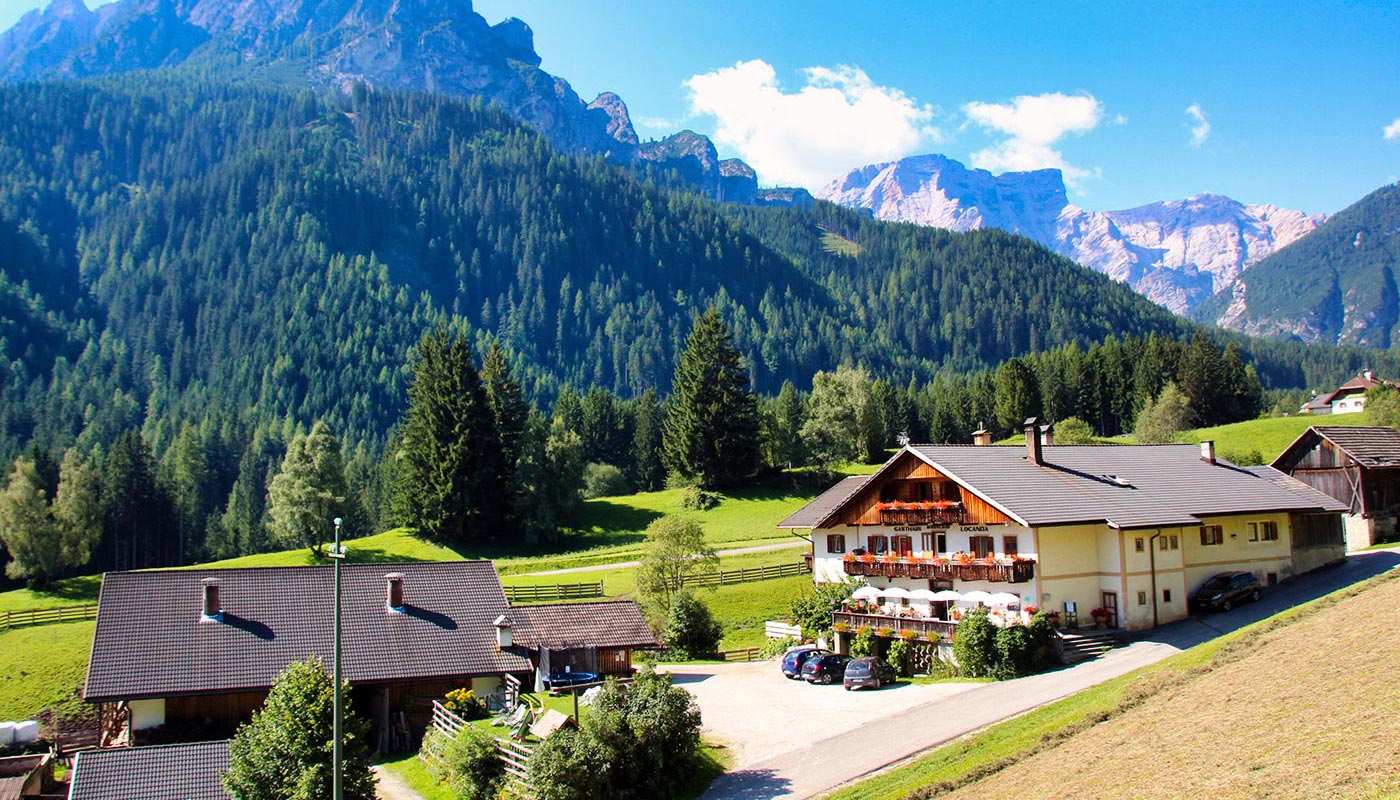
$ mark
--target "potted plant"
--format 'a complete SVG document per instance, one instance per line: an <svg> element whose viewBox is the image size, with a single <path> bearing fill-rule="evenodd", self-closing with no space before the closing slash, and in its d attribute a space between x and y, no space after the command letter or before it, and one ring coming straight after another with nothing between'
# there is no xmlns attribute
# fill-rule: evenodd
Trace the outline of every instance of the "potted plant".
<svg viewBox="0 0 1400 800"><path fill-rule="evenodd" d="M881 627L876 630L876 635L883 638L888 638L892 637L894 633L894 629L890 627Z"/></svg>
<svg viewBox="0 0 1400 800"><path fill-rule="evenodd" d="M1090 615L1094 618L1097 629L1101 629L1105 628L1109 613L1106 609L1099 607L1091 610Z"/></svg>
<svg viewBox="0 0 1400 800"><path fill-rule="evenodd" d="M919 638L919 633L914 630L904 630L900 632L900 636L907 641L911 641Z"/></svg>
<svg viewBox="0 0 1400 800"><path fill-rule="evenodd" d="M832 624L832 629L834 632L841 633L848 631L850 626L844 622L837 622Z"/></svg>

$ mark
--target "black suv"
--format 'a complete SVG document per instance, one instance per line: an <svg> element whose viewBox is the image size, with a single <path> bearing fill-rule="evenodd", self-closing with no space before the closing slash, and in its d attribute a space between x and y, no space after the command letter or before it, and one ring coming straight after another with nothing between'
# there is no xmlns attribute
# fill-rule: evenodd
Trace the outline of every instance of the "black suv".
<svg viewBox="0 0 1400 800"><path fill-rule="evenodd" d="M846 665L843 683L845 690L851 690L866 687L871 687L878 689L897 682L897 675L893 666L879 658L855 658Z"/></svg>
<svg viewBox="0 0 1400 800"><path fill-rule="evenodd" d="M802 678L810 683L830 684L843 678L847 663L851 661L851 656L835 654L825 654L808 659L802 667Z"/></svg>
<svg viewBox="0 0 1400 800"><path fill-rule="evenodd" d="M1225 572L1211 577L1205 582L1191 595L1190 604L1193 609L1205 611L1229 611L1235 605L1247 600L1251 601L1258 600L1261 595L1261 588L1258 580L1252 572Z"/></svg>

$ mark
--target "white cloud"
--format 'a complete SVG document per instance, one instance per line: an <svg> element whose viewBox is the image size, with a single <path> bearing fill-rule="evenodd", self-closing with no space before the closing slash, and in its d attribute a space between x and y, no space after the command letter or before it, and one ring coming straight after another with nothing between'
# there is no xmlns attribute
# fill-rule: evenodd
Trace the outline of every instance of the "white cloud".
<svg viewBox="0 0 1400 800"><path fill-rule="evenodd" d="M1384 137L1387 140L1393 140L1400 139L1400 118L1398 118L1383 129Z"/></svg>
<svg viewBox="0 0 1400 800"><path fill-rule="evenodd" d="M692 77L683 84L689 89L691 113L712 115L718 123L713 135L717 143L734 150L757 171L762 182L798 185L814 190L854 166L895 159L911 154L942 137L931 123L937 111L931 106L920 104L896 88L877 86L863 70L852 66L814 67L803 70L806 85L789 93L778 83L774 67L761 60L751 60Z"/></svg>
<svg viewBox="0 0 1400 800"><path fill-rule="evenodd" d="M655 131L660 131L667 134L673 133L678 126L676 122L662 117L650 116L635 116L631 118L635 127Z"/></svg>
<svg viewBox="0 0 1400 800"><path fill-rule="evenodd" d="M1184 110L1192 122L1190 147L1200 148L1208 137L1211 130L1211 124L1199 104L1194 102Z"/></svg>
<svg viewBox="0 0 1400 800"><path fill-rule="evenodd" d="M997 172L1057 168L1061 170L1067 183L1075 187L1085 179L1096 176L1099 172L1071 165L1054 145L1067 134L1082 134L1096 128L1104 119L1104 107L1092 95L1067 95L1060 93L1033 95L1018 96L1006 104L975 102L964 105L963 109L972 123L1007 136L1004 141L972 154L972 165ZM1117 117L1109 121L1120 124L1125 120Z"/></svg>

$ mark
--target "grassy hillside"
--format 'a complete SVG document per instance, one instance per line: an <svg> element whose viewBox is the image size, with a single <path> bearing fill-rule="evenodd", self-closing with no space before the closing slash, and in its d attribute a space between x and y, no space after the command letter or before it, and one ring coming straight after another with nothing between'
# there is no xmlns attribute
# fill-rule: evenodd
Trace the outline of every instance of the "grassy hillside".
<svg viewBox="0 0 1400 800"><path fill-rule="evenodd" d="M1342 426L1360 426L1373 424L1367 412L1350 414L1313 416L1304 415L1276 418L1265 418L1232 424L1185 431L1178 437L1179 441L1193 443L1209 440L1216 442L1217 452L1227 459L1239 463L1269 463L1310 426L1317 425ZM1259 459L1251 459L1252 454L1257 454Z"/></svg>
<svg viewBox="0 0 1400 800"><path fill-rule="evenodd" d="M95 622L85 621L0 631L0 720L29 719L42 709L54 707L61 713L74 711L82 704L76 695L84 680Z"/></svg>
<svg viewBox="0 0 1400 800"><path fill-rule="evenodd" d="M1377 734L1387 743L1395 729L1393 711L1373 698L1396 696L1400 683L1389 648L1373 646L1374 631L1400 624L1400 574L1394 571L1188 651L940 748L904 766L831 795L838 800L950 797L966 798L1269 797L1288 798L1397 796L1400 779L1390 766L1394 748L1375 746ZM1319 658L1319 641L1326 641L1326 658Z"/></svg>

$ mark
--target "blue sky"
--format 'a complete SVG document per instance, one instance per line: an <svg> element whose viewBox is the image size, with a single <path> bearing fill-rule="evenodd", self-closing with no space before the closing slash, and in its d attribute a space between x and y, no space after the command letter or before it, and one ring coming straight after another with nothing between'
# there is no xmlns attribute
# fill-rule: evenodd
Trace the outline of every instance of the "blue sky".
<svg viewBox="0 0 1400 800"><path fill-rule="evenodd" d="M545 69L568 80L585 99L610 89L625 98L642 137L658 137L684 126L713 136L724 156L742 156L759 169L761 182L819 184L863 163L933 151L996 171L1051 166L1065 168L1072 201L1092 209L1116 209L1208 191L1313 212L1334 212L1400 175L1400 3L1040 3L888 2L864 4L714 0L708 3L548 0L477 0L473 6L491 22L516 15L532 26ZM40 0L0 0L1 28Z"/></svg>

